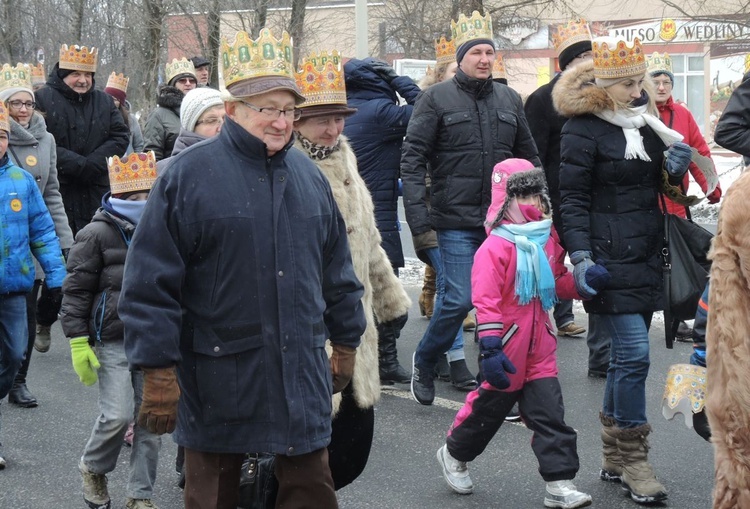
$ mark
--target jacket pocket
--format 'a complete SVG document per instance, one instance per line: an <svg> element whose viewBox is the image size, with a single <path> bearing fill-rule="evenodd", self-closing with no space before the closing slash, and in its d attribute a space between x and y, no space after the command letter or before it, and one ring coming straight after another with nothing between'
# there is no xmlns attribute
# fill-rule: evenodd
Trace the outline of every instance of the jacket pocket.
<svg viewBox="0 0 750 509"><path fill-rule="evenodd" d="M439 146L446 146L444 143L454 146L459 146L477 143L478 138L476 133L480 127L473 122L473 117L472 112L465 110L446 113L442 118L443 124L445 128L445 140L438 140L442 142Z"/></svg>
<svg viewBox="0 0 750 509"><path fill-rule="evenodd" d="M497 131L495 139L500 143L507 146L507 148L512 149L515 143L517 129L518 127L518 120L515 115L507 111L499 110L497 113Z"/></svg>
<svg viewBox="0 0 750 509"><path fill-rule="evenodd" d="M258 422L271 422L268 385L266 374L267 359L260 323L250 323L227 327L211 327L197 324L193 332L192 349L195 354L195 377L204 424L234 423L247 421Z"/></svg>

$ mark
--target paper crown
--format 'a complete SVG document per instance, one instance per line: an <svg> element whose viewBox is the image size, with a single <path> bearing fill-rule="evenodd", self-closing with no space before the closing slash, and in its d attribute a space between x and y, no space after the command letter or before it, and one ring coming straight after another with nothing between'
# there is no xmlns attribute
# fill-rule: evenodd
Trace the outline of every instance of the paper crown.
<svg viewBox="0 0 750 509"><path fill-rule="evenodd" d="M70 46L63 44L60 49L59 54L59 68L69 70L89 72L95 73L97 68L98 51L95 47L89 48L85 46L72 45Z"/></svg>
<svg viewBox="0 0 750 509"><path fill-rule="evenodd" d="M489 14L483 17L478 11L473 11L470 19L461 13L457 22L451 20L451 27L452 37L456 50L463 44L468 41L476 39L487 39L494 40L491 15Z"/></svg>
<svg viewBox="0 0 750 509"><path fill-rule="evenodd" d="M667 53L660 54L655 52L647 57L647 70L652 75L666 73L672 74L672 61L670 55Z"/></svg>
<svg viewBox="0 0 750 509"><path fill-rule="evenodd" d="M298 107L303 108L320 105L337 104L347 105L344 74L341 54L335 50L330 53L326 52L311 55L302 60L300 70L294 73L297 85L305 99L304 103Z"/></svg>
<svg viewBox="0 0 750 509"><path fill-rule="evenodd" d="M254 40L244 31L239 31L231 45L226 38L222 38L220 50L224 81L227 88L232 84L251 78L267 76L276 76L294 79L294 72L292 60L292 43L289 35L285 30L280 39L276 39L268 28L263 28L260 32L258 39Z"/></svg>
<svg viewBox="0 0 750 509"><path fill-rule="evenodd" d="M585 19L579 18L580 19L571 20L566 23L552 26L550 33L550 38L554 48L558 56L567 48L579 42L591 41L592 37L588 23Z"/></svg>
<svg viewBox="0 0 750 509"><path fill-rule="evenodd" d="M10 132L9 113L3 101L0 101L0 130L3 130L7 132Z"/></svg>
<svg viewBox="0 0 750 509"><path fill-rule="evenodd" d="M0 92L13 88L17 89L19 88L31 90L32 89L31 80L31 70L27 64L19 63L14 67L12 67L7 63L2 66L0 70Z"/></svg>
<svg viewBox="0 0 750 509"><path fill-rule="evenodd" d="M647 66L640 39L635 38L632 44L612 37L600 37L593 40L592 44L595 78L606 79L614 79L635 76L646 72Z"/></svg>
<svg viewBox="0 0 750 509"><path fill-rule="evenodd" d="M128 88L129 78L124 76L122 73L118 74L112 72L109 77L105 88L113 88L121 91L126 94Z"/></svg>
<svg viewBox="0 0 750 509"><path fill-rule="evenodd" d="M169 83L174 78L182 74L191 74L195 79L196 75L194 66L191 61L184 58L178 59L173 59L171 63L166 63L166 82Z"/></svg>
<svg viewBox="0 0 750 509"><path fill-rule="evenodd" d="M492 79L507 79L506 69L505 67L504 60L501 54L497 52L495 61L493 62L492 75Z"/></svg>
<svg viewBox="0 0 750 509"><path fill-rule="evenodd" d="M435 42L436 62L436 66L450 64L456 61L456 47L453 40L448 40L443 36Z"/></svg>
<svg viewBox="0 0 750 509"><path fill-rule="evenodd" d="M46 83L45 73L43 64L41 62L36 65L29 65L31 73L31 82L32 86L43 85Z"/></svg>
<svg viewBox="0 0 750 509"><path fill-rule="evenodd" d="M157 177L156 162L153 150L146 153L131 153L126 159L122 160L117 156L112 157L107 159L109 174L110 186L112 194L117 194L141 191L147 191L151 189Z"/></svg>
<svg viewBox="0 0 750 509"><path fill-rule="evenodd" d="M745 56L744 67L744 71L745 73L750 72L750 54L749 54Z"/></svg>

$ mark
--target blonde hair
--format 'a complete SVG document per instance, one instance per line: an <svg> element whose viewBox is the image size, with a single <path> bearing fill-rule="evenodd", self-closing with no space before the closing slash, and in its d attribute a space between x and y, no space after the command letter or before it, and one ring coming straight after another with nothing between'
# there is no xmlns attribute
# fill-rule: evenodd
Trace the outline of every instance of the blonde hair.
<svg viewBox="0 0 750 509"><path fill-rule="evenodd" d="M643 79L643 89L646 93L648 98L647 109L647 113L659 117L659 112L655 101L656 88L653 83L652 77L647 72ZM600 87L607 95L614 105L614 110L631 108L630 102L625 102L617 100L609 91L609 87L625 80L619 80L618 82L606 87Z"/></svg>
<svg viewBox="0 0 750 509"><path fill-rule="evenodd" d="M418 85L422 90L424 90L435 84L443 81L445 77L447 71L450 66L453 62L438 64L435 69L431 72L426 74L420 81Z"/></svg>

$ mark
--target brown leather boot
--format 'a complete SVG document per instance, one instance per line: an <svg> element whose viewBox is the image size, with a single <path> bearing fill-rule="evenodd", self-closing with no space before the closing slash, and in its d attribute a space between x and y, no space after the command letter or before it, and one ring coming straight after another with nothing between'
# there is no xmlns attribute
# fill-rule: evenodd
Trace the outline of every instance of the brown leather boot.
<svg viewBox="0 0 750 509"><path fill-rule="evenodd" d="M601 436L603 447L602 466L600 470L600 479L612 482L620 482L622 474L622 459L617 444L617 433L619 430L616 425L614 418L606 416L600 412L600 419L602 423Z"/></svg>
<svg viewBox="0 0 750 509"><path fill-rule="evenodd" d="M418 299L419 306L421 315L429 319L432 317L434 308L434 303L436 288L436 272L430 265L426 265L424 275L423 286L422 291Z"/></svg>
<svg viewBox="0 0 750 509"><path fill-rule="evenodd" d="M651 430L649 423L634 428L622 429L617 429L617 446L623 462L621 482L624 490L628 492L633 500L640 504L650 504L667 499L667 490L656 478L652 467L648 461L648 454L649 446L647 437Z"/></svg>

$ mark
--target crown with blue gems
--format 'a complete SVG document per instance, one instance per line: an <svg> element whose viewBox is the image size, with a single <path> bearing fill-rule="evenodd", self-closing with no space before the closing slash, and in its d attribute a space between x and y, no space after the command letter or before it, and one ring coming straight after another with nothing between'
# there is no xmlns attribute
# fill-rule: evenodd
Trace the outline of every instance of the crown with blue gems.
<svg viewBox="0 0 750 509"><path fill-rule="evenodd" d="M251 78L266 76L278 76L294 80L292 40L285 30L280 39L275 38L268 28L262 28L257 39L253 40L247 32L241 31L236 34L232 44L226 38L222 38L220 49L221 61L224 81L227 88L233 84Z"/></svg>
<svg viewBox="0 0 750 509"><path fill-rule="evenodd" d="M452 39L457 50L463 44L468 41L476 39L487 39L494 40L492 21L490 14L483 16L478 11L474 11L469 19L463 13L459 17L458 22L451 20L451 25Z"/></svg>
<svg viewBox="0 0 750 509"><path fill-rule="evenodd" d="M95 73L97 68L98 51L96 47L89 48L85 46L72 45L70 46L63 44L60 49L59 54L59 68L70 70Z"/></svg>
<svg viewBox="0 0 750 509"><path fill-rule="evenodd" d="M295 72L295 77L297 85L305 99L304 103L299 106L300 108L328 104L347 104L344 74L341 54L337 50L330 52L322 52L318 54L312 54L302 60L299 71Z"/></svg>

